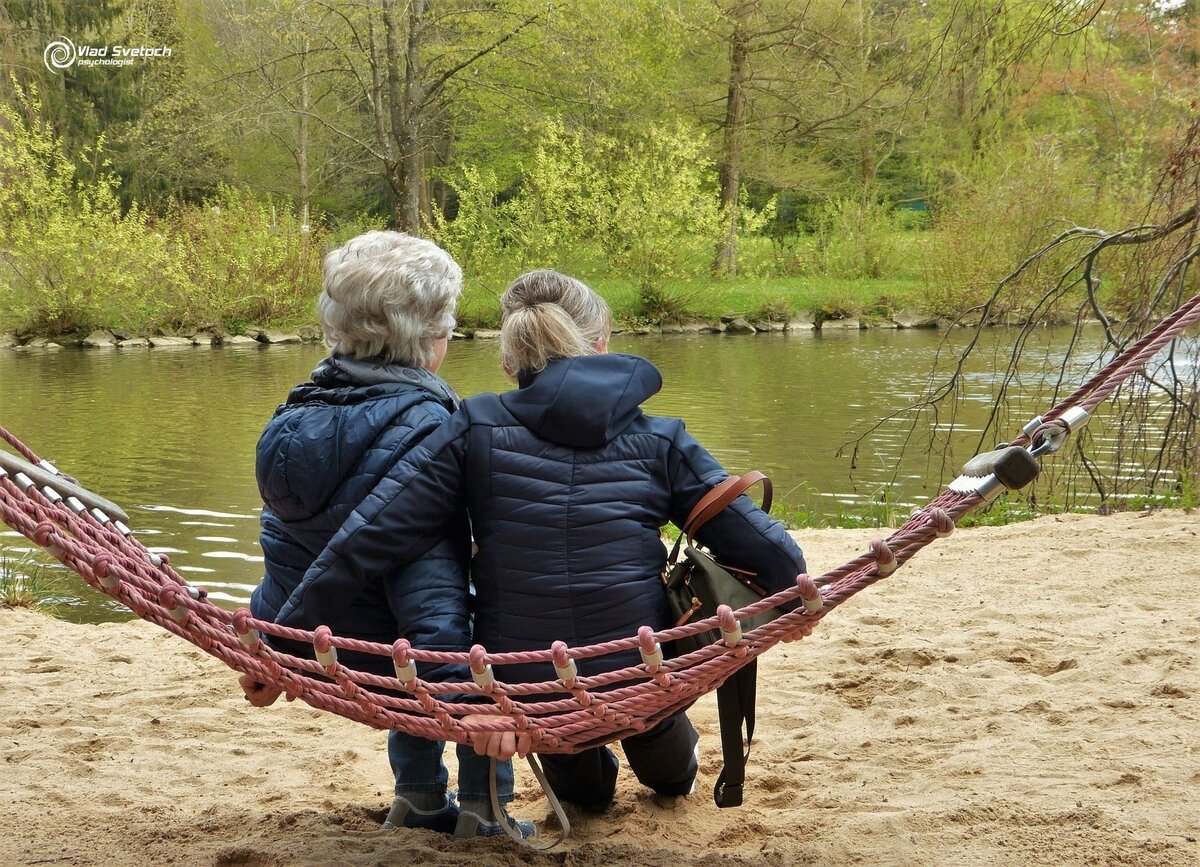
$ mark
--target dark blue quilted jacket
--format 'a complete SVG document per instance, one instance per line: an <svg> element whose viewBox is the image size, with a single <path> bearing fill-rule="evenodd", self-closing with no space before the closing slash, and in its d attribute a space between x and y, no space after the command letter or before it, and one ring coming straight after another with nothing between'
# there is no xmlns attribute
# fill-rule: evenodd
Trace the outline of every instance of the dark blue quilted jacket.
<svg viewBox="0 0 1200 867"><path fill-rule="evenodd" d="M310 381L295 388L267 425L257 446L256 475L263 502L260 539L265 559L265 577L252 596L251 609L256 618L273 621L315 559L350 514L372 491L392 466L445 422L456 405L452 391L440 380L423 371L392 368L394 380L366 385L335 363L336 359L323 362ZM415 646L440 650L465 650L470 635L466 566L469 555L469 538L463 514L448 514L425 543L420 560L361 572L355 587L308 626L328 625L337 635L387 643L406 636ZM390 659L340 652L340 659L352 666L395 676ZM461 679L466 674L422 669L425 677Z"/></svg>
<svg viewBox="0 0 1200 867"><path fill-rule="evenodd" d="M659 531L669 520L680 526L700 497L728 474L676 419L646 416L639 405L662 387L658 370L644 358L609 354L554 361L541 373L522 378L520 389L498 396L485 394L466 399L446 426L426 439L387 475L338 532L279 615L280 623L308 626L337 610L367 577L419 557L459 510L469 510L478 551L471 568L476 589L475 640L493 651L545 649L557 638L575 646L632 636L643 623L659 629L671 625L660 578L666 557ZM698 537L724 561L759 573L756 580L772 592L791 585L805 566L800 549L780 525L744 497L704 527ZM547 666L510 666L496 674L514 682L554 680L553 669ZM586 674L637 662L636 653L582 662L579 669Z"/></svg>

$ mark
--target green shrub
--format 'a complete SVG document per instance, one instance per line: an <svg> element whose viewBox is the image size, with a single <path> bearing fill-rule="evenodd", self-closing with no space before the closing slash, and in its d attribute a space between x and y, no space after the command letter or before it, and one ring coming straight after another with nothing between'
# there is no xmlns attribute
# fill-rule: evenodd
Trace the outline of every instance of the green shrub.
<svg viewBox="0 0 1200 867"><path fill-rule="evenodd" d="M101 157L103 139L88 155L91 167L77 167L68 159L52 127L41 119L41 107L36 90L23 90L13 82L18 96L14 105L0 104L0 233L0 286L5 290L0 308L0 327L53 335L89 329L103 325L140 324L154 307L154 297L165 291L168 295L185 281L185 269L146 215L135 206L123 214L117 192L118 181Z"/></svg>
<svg viewBox="0 0 1200 867"><path fill-rule="evenodd" d="M819 226L816 236L816 261L823 274L844 278L875 278L894 273L901 246L896 242L901 233L899 217L884 203L845 198L831 201L820 211Z"/></svg>
<svg viewBox="0 0 1200 867"><path fill-rule="evenodd" d="M0 328L56 335L107 327L137 332L195 324L289 322L308 317L320 285L320 259L325 230L303 228L287 203L277 204L225 186L212 201L198 207L180 206L172 217L153 220L135 204L123 212L118 194L119 182L102 157L103 139L86 156L88 165L76 166L66 156L60 140L42 116L37 93L15 85L18 98L14 105L0 104L0 261Z"/></svg>
<svg viewBox="0 0 1200 867"><path fill-rule="evenodd" d="M293 323L312 318L312 309L321 287L321 258L327 232L319 226L305 229L288 202L277 204L244 190L223 186L212 200L199 207L181 210L175 227L178 256L188 263L188 279L180 296L171 300L169 308L175 324L220 323L228 328L238 323Z"/></svg>
<svg viewBox="0 0 1200 867"><path fill-rule="evenodd" d="M931 311L950 318L987 301L1000 281L1032 253L1076 220L1101 228L1136 224L1138 219L1122 201L1120 191L1110 188L1083 155L1073 154L1056 145L1030 140L990 148L965 170L948 200L938 209L930 246L927 305ZM993 319L1026 315L1063 272L1067 261L1081 252L1073 246L1041 260L1007 290L993 312ZM1106 262L1105 288L1121 286L1129 256L1119 252Z"/></svg>
<svg viewBox="0 0 1200 867"><path fill-rule="evenodd" d="M470 166L450 180L459 194L459 211L455 220L435 222L435 235L471 274L492 276L529 267L554 267L576 273L617 272L634 283L639 293L638 315L656 321L681 315L689 304L688 296L670 288L675 281L707 272L724 220L716 197L714 169L702 136L681 124L656 125L626 140L567 128L552 121L544 126L534 156L525 168L517 194L503 203L496 176ZM739 215L740 230L751 234L766 224L774 213L774 201L759 211L743 205Z"/></svg>

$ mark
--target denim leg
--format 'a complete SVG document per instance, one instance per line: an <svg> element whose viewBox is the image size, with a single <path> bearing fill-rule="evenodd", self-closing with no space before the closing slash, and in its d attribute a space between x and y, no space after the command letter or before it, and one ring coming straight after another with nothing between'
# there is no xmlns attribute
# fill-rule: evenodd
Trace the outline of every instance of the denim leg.
<svg viewBox="0 0 1200 867"><path fill-rule="evenodd" d="M429 740L411 735L393 729L388 736L388 757L395 780L395 790L396 794L422 792L445 793L449 774L442 760L445 742Z"/></svg>
<svg viewBox="0 0 1200 867"><path fill-rule="evenodd" d="M489 783L490 757L477 755L472 746L460 744L456 747L459 765L458 778L459 802L479 801L490 802L490 787ZM514 774L511 760L496 762L497 791L499 803L505 804L513 800L514 784Z"/></svg>

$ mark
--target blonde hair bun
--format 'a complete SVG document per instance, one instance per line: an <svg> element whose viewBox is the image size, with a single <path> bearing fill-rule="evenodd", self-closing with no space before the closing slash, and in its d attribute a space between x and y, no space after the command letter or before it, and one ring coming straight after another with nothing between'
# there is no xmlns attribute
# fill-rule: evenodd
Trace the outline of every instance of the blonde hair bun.
<svg viewBox="0 0 1200 867"><path fill-rule="evenodd" d="M599 344L606 343L611 333L612 315L607 303L581 281L551 270L538 270L520 276L506 289L500 300L502 312L501 351L506 368L513 372L542 370L553 359L597 354Z"/></svg>

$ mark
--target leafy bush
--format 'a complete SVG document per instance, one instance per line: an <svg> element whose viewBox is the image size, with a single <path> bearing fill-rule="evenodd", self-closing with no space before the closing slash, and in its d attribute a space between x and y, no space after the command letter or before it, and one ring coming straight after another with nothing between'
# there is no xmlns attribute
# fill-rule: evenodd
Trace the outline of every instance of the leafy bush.
<svg viewBox="0 0 1200 867"><path fill-rule="evenodd" d="M494 172L467 165L454 176L447 179L458 195L458 212L455 219L447 220L439 209L433 209L433 237L454 256L467 275L496 275L502 262L507 257L506 248L510 243L508 228L510 216L499 202L500 190L498 180Z"/></svg>
<svg viewBox="0 0 1200 867"><path fill-rule="evenodd" d="M471 273L494 274L502 267L556 267L577 272L598 265L619 271L637 285L642 316L655 320L681 313L687 299L666 289L670 281L706 272L724 221L714 187L715 172L703 138L682 124L653 126L626 141L565 127L554 121L544 126L532 160L525 168L517 194L502 204L496 176L469 166L451 180L459 195L459 212L453 221L438 220L434 234ZM742 206L739 221L742 232L757 232L774 214L773 200L761 211Z"/></svg>
<svg viewBox="0 0 1200 867"><path fill-rule="evenodd" d="M177 254L188 263L188 280L183 295L170 306L177 323L261 323L270 322L293 323L310 316L321 287L321 256L326 233L321 227L305 229L288 203L278 204L258 198L248 191L222 186L217 196L201 207L182 209L176 227Z"/></svg>
<svg viewBox="0 0 1200 867"><path fill-rule="evenodd" d="M0 237L0 285L5 291L0 310L0 325L52 335L89 329L104 324L138 324L154 306L152 297L166 288L168 293L184 281L186 273L145 214L135 206L123 214L117 192L119 183L99 154L103 141L88 155L92 164L89 177L66 157L62 145L48 123L41 120L41 106L36 90L23 91L16 83L16 105L0 104Z"/></svg>
<svg viewBox="0 0 1200 867"><path fill-rule="evenodd" d="M901 231L901 218L886 204L870 200L844 198L830 201L820 210L816 238L817 263L822 273L841 278L877 278L894 272L901 251L897 241Z"/></svg>
<svg viewBox="0 0 1200 867"><path fill-rule="evenodd" d="M637 282L647 314L671 313L663 288L667 279L692 275L706 270L725 222L714 189L712 165L703 140L679 124L669 127L651 127L645 136L632 142L624 153L613 153L611 227L607 237L610 260Z"/></svg>
<svg viewBox="0 0 1200 867"><path fill-rule="evenodd" d="M86 165L78 166L68 159L54 130L42 119L38 94L15 85L18 96L14 105L0 104L0 290L0 327L56 336L106 326L135 332L197 324L295 321L308 313L320 287L320 257L325 231L303 229L289 207L256 198L247 191L224 187L213 200L200 207L180 207L173 218L154 221L135 204L123 212L118 194L119 182L102 156L103 139L86 155Z"/></svg>
<svg viewBox="0 0 1200 867"><path fill-rule="evenodd" d="M1055 144L1032 140L1015 142L1005 149L995 146L984 153L961 175L952 197L937 210L929 260L927 304L932 311L950 317L985 302L996 288L997 282L1057 233L1073 225L1072 219L1086 220L1095 226L1120 226L1137 223L1137 217L1123 204L1120 191L1110 188L1083 156L1066 152ZM1024 315L1061 273L1062 257L1050 256L1035 266L1001 298L992 318ZM1113 288L1122 282L1122 265L1115 266L1104 277ZM1063 250L1064 257L1075 251Z"/></svg>

